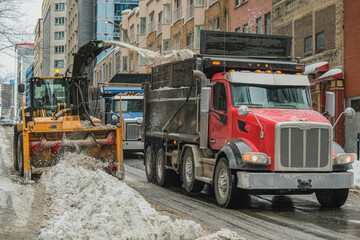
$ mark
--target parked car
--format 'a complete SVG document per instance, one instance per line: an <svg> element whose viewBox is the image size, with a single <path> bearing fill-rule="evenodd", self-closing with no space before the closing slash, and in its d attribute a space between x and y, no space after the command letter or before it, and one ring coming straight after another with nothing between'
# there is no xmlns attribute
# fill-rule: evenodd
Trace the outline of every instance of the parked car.
<svg viewBox="0 0 360 240"><path fill-rule="evenodd" d="M13 125L13 120L8 116L3 116L1 117L0 118L0 125L4 126L6 125L8 126Z"/></svg>

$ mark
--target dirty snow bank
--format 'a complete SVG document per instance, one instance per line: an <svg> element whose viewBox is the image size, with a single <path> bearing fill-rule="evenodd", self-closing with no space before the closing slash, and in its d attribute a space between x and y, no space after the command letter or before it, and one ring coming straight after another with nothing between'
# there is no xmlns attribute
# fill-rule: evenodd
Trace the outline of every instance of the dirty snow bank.
<svg viewBox="0 0 360 240"><path fill-rule="evenodd" d="M39 239L195 239L204 236L204 231L200 225L192 221L186 220L173 220L169 217L161 215L146 202L142 196L126 184L109 175L100 169L101 165L93 164L90 158L70 153L58 164L42 175L41 180L51 201L50 210L51 219L43 223ZM241 239L237 234L226 231L221 231L213 235L201 239L237 239Z"/></svg>
<svg viewBox="0 0 360 240"><path fill-rule="evenodd" d="M352 165L353 169L349 171L355 172L354 173L354 177L355 181L354 185L355 187L359 187L360 189L360 161L357 160L357 156L355 161Z"/></svg>

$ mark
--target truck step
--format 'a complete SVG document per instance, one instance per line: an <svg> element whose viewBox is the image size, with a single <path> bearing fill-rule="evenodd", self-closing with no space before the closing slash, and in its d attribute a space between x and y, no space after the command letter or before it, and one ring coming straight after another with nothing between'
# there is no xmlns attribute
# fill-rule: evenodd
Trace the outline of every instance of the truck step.
<svg viewBox="0 0 360 240"><path fill-rule="evenodd" d="M210 184L212 184L212 180L213 181L211 178L205 177L196 177L197 180Z"/></svg>
<svg viewBox="0 0 360 240"><path fill-rule="evenodd" d="M205 164L215 165L216 159L212 158L200 158L200 162L207 163Z"/></svg>

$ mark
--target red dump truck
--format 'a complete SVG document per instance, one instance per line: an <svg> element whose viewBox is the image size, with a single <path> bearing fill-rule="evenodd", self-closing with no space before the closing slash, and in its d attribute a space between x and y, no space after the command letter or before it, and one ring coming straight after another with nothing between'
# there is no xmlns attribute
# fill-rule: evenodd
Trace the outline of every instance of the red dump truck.
<svg viewBox="0 0 360 240"><path fill-rule="evenodd" d="M217 204L222 207L236 207L239 203L242 194L310 194L315 192L321 206L336 207L343 205L347 199L349 188L353 187L354 177L349 170L354 159L354 154L345 153L340 146L333 141L333 127L325 117L312 109L308 77L303 75L304 65L290 59L290 38L281 36L203 31L201 38L201 53L187 60L155 66L152 71L151 83L144 86L144 110L143 139L146 152L144 162L148 181L163 186L182 185L189 192L200 192L206 183L213 187ZM345 116L351 118L356 113L350 108L345 110Z"/></svg>

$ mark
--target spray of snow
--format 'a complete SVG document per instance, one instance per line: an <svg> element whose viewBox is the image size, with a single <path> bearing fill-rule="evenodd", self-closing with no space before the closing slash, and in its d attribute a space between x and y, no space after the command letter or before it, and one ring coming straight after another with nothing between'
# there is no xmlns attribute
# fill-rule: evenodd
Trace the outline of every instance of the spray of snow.
<svg viewBox="0 0 360 240"><path fill-rule="evenodd" d="M52 217L43 224L39 239L46 239L196 239L205 236L204 231L200 225L192 221L179 219L173 220L168 216L161 215L146 202L142 196L126 184L109 175L101 170L101 165L81 155L69 153L58 164L42 175L41 180L45 187L47 195L50 196L51 205L49 210ZM241 239L236 233L224 230L201 239Z"/></svg>
<svg viewBox="0 0 360 240"><path fill-rule="evenodd" d="M105 46L107 45L116 46L130 50L136 52L148 60L155 61L155 62L160 60L163 61L177 61L184 60L190 58L192 58L194 54L191 50L187 49L178 50L178 51L173 50L168 52L161 53L133 46L129 44L121 42L111 41L104 41Z"/></svg>

